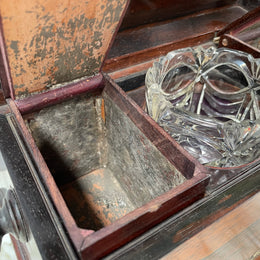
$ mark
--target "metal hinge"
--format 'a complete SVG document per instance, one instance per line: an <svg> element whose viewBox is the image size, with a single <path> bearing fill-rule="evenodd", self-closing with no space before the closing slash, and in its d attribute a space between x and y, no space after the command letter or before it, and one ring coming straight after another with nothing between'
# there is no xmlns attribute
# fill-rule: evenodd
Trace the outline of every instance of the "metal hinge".
<svg viewBox="0 0 260 260"><path fill-rule="evenodd" d="M213 38L213 43L217 45L218 45L220 40L220 36L217 36Z"/></svg>

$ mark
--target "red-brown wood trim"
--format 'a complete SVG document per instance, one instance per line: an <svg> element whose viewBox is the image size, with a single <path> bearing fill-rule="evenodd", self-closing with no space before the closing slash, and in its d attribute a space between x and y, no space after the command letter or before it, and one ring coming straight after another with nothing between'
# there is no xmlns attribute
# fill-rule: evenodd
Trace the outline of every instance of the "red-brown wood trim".
<svg viewBox="0 0 260 260"><path fill-rule="evenodd" d="M15 96L12 81L9 65L8 57L7 56L5 43L2 25L2 18L0 15L0 77L3 91L5 98L9 98L10 97L15 100Z"/></svg>
<svg viewBox="0 0 260 260"><path fill-rule="evenodd" d="M252 46L248 44L229 34L225 34L220 37L219 46L220 47L226 47L241 51L243 51L249 53L254 57L256 58L260 58L260 51Z"/></svg>
<svg viewBox="0 0 260 260"><path fill-rule="evenodd" d="M69 211L65 202L58 188L52 175L49 170L47 165L43 158L28 129L26 126L24 121L15 103L12 99L8 99L7 101L19 125L19 127L29 148L35 162L39 169L42 179L49 194L53 201L55 208L56 212L58 213L61 218L66 230L73 242L78 251L82 244L82 242L85 237L94 232L91 230L83 230L77 227L74 219Z"/></svg>
<svg viewBox="0 0 260 260"><path fill-rule="evenodd" d="M192 38L182 39L183 40L160 45L155 47L136 52L127 54L122 56L106 60L103 69L106 72L112 72L142 63L146 62L153 59L166 55L169 52L173 50L187 47L197 45L199 45L211 40L212 41L214 36L214 32L210 32Z"/></svg>
<svg viewBox="0 0 260 260"><path fill-rule="evenodd" d="M165 219L196 201L204 196L205 189L209 179L207 175L203 174L199 174L181 185L160 196L146 204L146 205L131 212L107 227L96 232L86 238L81 250L81 255L83 259L99 259L148 230Z"/></svg>
<svg viewBox="0 0 260 260"><path fill-rule="evenodd" d="M76 82L69 83L68 85L55 89L42 93L36 94L30 97L23 99L16 100L15 102L21 114L25 114L29 112L32 112L57 103L65 100L74 96L74 95L81 94L86 92L93 91L100 89L102 89L103 85L103 77L101 73L91 78L89 78Z"/></svg>
<svg viewBox="0 0 260 260"><path fill-rule="evenodd" d="M123 69L119 70L109 73L109 75L113 80L117 79L131 75L136 74L134 73L145 72L151 67L152 67L153 63L158 59L156 58L143 63L138 64L134 66L127 67Z"/></svg>

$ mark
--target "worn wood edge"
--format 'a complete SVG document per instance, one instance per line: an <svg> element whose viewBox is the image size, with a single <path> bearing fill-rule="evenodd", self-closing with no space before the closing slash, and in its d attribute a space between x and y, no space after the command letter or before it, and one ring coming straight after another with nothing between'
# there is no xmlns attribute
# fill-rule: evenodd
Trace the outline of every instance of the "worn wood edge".
<svg viewBox="0 0 260 260"><path fill-rule="evenodd" d="M235 208L213 223L169 253L161 259L177 259L181 256L185 259L190 259L194 256L196 256L196 259L203 259L210 256L213 253L223 247L238 235L248 228L253 224L259 220L259 216L260 206L259 201L260 197L260 193L256 193L256 194ZM207 246L209 244L209 240L213 243L210 247ZM244 219L244 213L248 217ZM237 223L234 226L234 220ZM205 247L204 243L208 244L207 245ZM217 238L216 242L213 240Z"/></svg>
<svg viewBox="0 0 260 260"><path fill-rule="evenodd" d="M207 173L207 169L202 165L193 157L182 147L163 129L159 125L139 106L120 88L111 78L104 74L104 78L106 79L106 85L104 89L105 92L119 107L145 135L157 148L170 163L174 165L186 178L192 178L195 173Z"/></svg>
<svg viewBox="0 0 260 260"><path fill-rule="evenodd" d="M224 34L220 36L219 47L225 47L237 50L242 51L249 53L254 57L256 58L260 58L260 51L256 48L252 46L232 35L228 34ZM260 11L260 8L259 9Z"/></svg>
<svg viewBox="0 0 260 260"><path fill-rule="evenodd" d="M248 173L240 176L232 180L224 186L212 193L205 197L204 201L201 202L202 205L207 203L207 200L214 200L215 198L222 197L217 203L218 207L219 205L223 206L219 208L216 211L212 212L205 218L201 220L196 222L197 229L194 233L198 232L224 215L251 197L255 194L260 190L260 186L259 182L256 182L256 186L252 179L259 178L259 172L251 171ZM234 198L235 199L233 189L237 189L237 194L240 190L240 197L242 193L243 194L241 198L234 203L228 206L228 202ZM184 232L178 232L174 238L175 242L180 241L186 236ZM248 191L246 185L240 184L246 182L250 189ZM250 178L252 184L250 184ZM250 187L254 185L254 188ZM244 188L247 191L243 191Z"/></svg>
<svg viewBox="0 0 260 260"><path fill-rule="evenodd" d="M224 209L220 209L219 211L213 212L215 214L212 214L208 217L204 219L197 221L194 225L192 224L185 226L183 230L178 230L176 234L172 237L172 241L178 245L171 250L173 250L186 241L191 238L202 230L216 221L220 218L234 209L248 199L255 194L255 193L249 195L243 199L234 204L228 208ZM118 250L122 252L114 252L110 258L108 255L108 259L124 259L123 256L128 250L134 250L135 246L136 241L132 241L135 242L135 243L131 244L131 240L129 245L125 245L124 248ZM182 216L184 217L189 213L186 211L196 206L193 204L186 209L184 209L184 213L180 212L180 216L175 220L181 222ZM143 239L146 238L145 234L142 236L137 238L137 240L139 240L139 243L146 240ZM148 239L151 236L152 230L149 230L147 234ZM155 225L155 229L159 229L160 227L160 223L157 228ZM171 251L166 251L165 254L169 253ZM206 199L207 198L202 198L202 200ZM168 222L167 218L165 221ZM154 258L159 259L159 257ZM162 254L160 257L163 257Z"/></svg>
<svg viewBox="0 0 260 260"><path fill-rule="evenodd" d="M76 95L81 94L87 92L98 90L103 88L103 77L101 73L93 77L85 79L78 82L73 82L66 85L62 87L55 89L42 93L36 94L30 97L23 99L15 100L16 105L21 114L25 114L29 112L33 112L54 104L64 101Z"/></svg>
<svg viewBox="0 0 260 260"><path fill-rule="evenodd" d="M146 62L145 62L135 65L118 70L108 73L109 76L114 80L121 78L127 77L127 76L142 72L142 71L145 72L151 67L152 67L153 63L158 59L157 58L150 60Z"/></svg>
<svg viewBox="0 0 260 260"><path fill-rule="evenodd" d="M151 228L165 219L203 197L205 193L205 189L210 177L204 174L200 174L187 181L181 185L160 196L157 198L152 200L145 205L133 211L106 227L92 234L85 239L81 249L81 256L85 259L98 259L108 254Z"/></svg>
<svg viewBox="0 0 260 260"><path fill-rule="evenodd" d="M106 60L102 70L109 73L119 70L146 62L165 55L169 52L176 49L184 48L190 46L199 45L205 43L210 40L213 40L214 35L215 31L211 31L202 35L199 35L180 40L174 41L143 50L127 54L117 57Z"/></svg>
<svg viewBox="0 0 260 260"><path fill-rule="evenodd" d="M253 195L257 193L255 191L254 193L247 196L235 203L231 206L227 208L221 209L215 212L212 212L215 214L211 214L206 218L201 220L196 223L197 226L191 231L189 228L189 226L182 230L179 230L177 234L173 237L174 242L184 242L188 239L192 237L202 230L210 225L231 211L253 196ZM221 201L218 202L221 203Z"/></svg>
<svg viewBox="0 0 260 260"><path fill-rule="evenodd" d="M76 223L69 210L68 209L66 204L56 184L54 179L47 166L39 150L28 129L25 124L21 114L18 109L15 102L11 99L7 99L8 104L18 123L20 129L25 139L27 145L36 164L39 169L40 176L44 182L44 185L50 195L52 201L56 211L62 220L62 223L73 242L73 243L77 250L79 250L83 241L84 237L92 233L92 230L83 230L77 227Z"/></svg>
<svg viewBox="0 0 260 260"><path fill-rule="evenodd" d="M259 173L253 172L247 174L247 176L243 176L238 180L236 179L212 194L209 194L204 197L163 222L159 224L131 242L113 253L105 259L134 259L137 255L141 258L143 255L147 256L147 254L151 255L151 250L154 254L153 257L157 259L165 255L172 250L230 211L258 192L259 190Z"/></svg>
<svg viewBox="0 0 260 260"><path fill-rule="evenodd" d="M217 36L220 36L228 33L235 34L242 29L247 26L253 23L255 19L259 18L260 14L260 7L257 8L253 10L248 12L244 15L236 20L229 24L224 28L217 33Z"/></svg>
<svg viewBox="0 0 260 260"><path fill-rule="evenodd" d="M2 87L4 94L5 98L9 98L10 97L13 99L15 99L15 97L12 80L10 70L8 58L7 56L5 42L4 37L2 23L2 19L3 19L0 15L0 74Z"/></svg>

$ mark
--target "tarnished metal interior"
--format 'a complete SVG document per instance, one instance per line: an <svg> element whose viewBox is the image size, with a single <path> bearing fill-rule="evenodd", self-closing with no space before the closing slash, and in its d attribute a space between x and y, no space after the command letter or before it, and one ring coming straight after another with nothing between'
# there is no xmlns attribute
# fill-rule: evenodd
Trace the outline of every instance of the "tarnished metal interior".
<svg viewBox="0 0 260 260"><path fill-rule="evenodd" d="M106 92L92 94L85 94L26 116L25 120L67 204L79 227L96 230L111 223L135 209L142 206L153 199L179 185L186 180L167 159L157 149L129 118L110 98Z"/></svg>

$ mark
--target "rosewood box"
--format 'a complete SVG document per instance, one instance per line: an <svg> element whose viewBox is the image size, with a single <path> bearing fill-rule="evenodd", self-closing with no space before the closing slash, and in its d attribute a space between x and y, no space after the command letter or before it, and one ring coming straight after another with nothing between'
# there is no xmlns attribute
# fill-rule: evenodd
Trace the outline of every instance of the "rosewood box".
<svg viewBox="0 0 260 260"><path fill-rule="evenodd" d="M197 209L199 221L184 218L173 221L191 227L191 232L177 239L175 244L158 251L162 255L214 220L207 217L216 215L216 219L232 208L234 204L259 190L258 161L248 165L243 173L237 168L215 168L203 166L186 151L147 114L145 108L144 83L145 73L155 60L172 50L191 46L224 44L218 33L231 23L238 19L255 7L253 2L239 4L234 1L194 1L188 4L182 1L140 1L114 0L81 2L77 1L18 1L10 0L4 2L1 8L1 69L0 73L2 90L1 125L1 154L11 181L2 191L2 216L8 215L8 220L2 224L4 233L12 233L19 255L33 240L42 259L98 259L111 256L116 258L123 254L131 258L135 249L141 247L141 240L163 223L180 214ZM208 213L199 206L202 202L210 207ZM248 179L247 191L240 191L242 185ZM232 195L223 200L225 189ZM128 243L134 243L134 247L127 247ZM214 208L212 201L218 205ZM179 225L175 231L181 230Z"/></svg>

